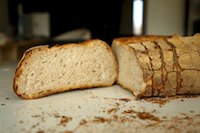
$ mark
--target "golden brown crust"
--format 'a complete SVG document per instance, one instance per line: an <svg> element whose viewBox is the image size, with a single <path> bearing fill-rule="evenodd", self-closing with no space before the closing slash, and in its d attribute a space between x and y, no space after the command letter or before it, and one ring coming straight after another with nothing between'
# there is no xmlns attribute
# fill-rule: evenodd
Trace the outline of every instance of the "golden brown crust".
<svg viewBox="0 0 200 133"><path fill-rule="evenodd" d="M18 93L18 89L17 80L22 72L23 70L23 68L26 64L26 62L31 55L33 51L34 52L35 50L39 50L39 51L47 49L49 47L46 45L44 46L37 46L30 48L27 50L26 50L18 64L15 71L15 74L13 82L13 89L15 93L19 96L22 96L20 95L22 94Z"/></svg>
<svg viewBox="0 0 200 133"><path fill-rule="evenodd" d="M90 85L78 86L74 86L62 88L58 88L60 89L57 91L50 91L52 90L46 91L42 91L40 92L36 95L28 96L30 95L22 94L17 95L24 99L35 99L40 98L45 96L49 96L55 94L61 93L62 92L66 92L74 90L77 90L77 87L79 91L80 90L91 88L102 87L108 86L106 87L111 86L114 84L98 84L94 85Z"/></svg>
<svg viewBox="0 0 200 133"><path fill-rule="evenodd" d="M179 94L199 94L200 92L199 85L200 87L200 53L200 34L198 33L192 36L186 36L174 35L172 38L168 39L168 42L172 45L173 45L176 51L176 55L177 59L176 61L177 66L178 78L177 90L176 93Z"/></svg>
<svg viewBox="0 0 200 133"><path fill-rule="evenodd" d="M127 44L134 43L138 43L148 41L154 41L160 39L164 39L165 40L171 36L167 36L155 35L147 35L145 36L139 36L125 37L114 38L113 41L113 43Z"/></svg>
<svg viewBox="0 0 200 133"><path fill-rule="evenodd" d="M56 45L54 46L49 48L48 46L36 46L29 49L23 54L23 56L19 62L17 67L15 71L15 74L13 82L13 89L16 94L22 98L27 99L32 99L41 97L49 95L66 91L66 89L69 90L71 90L75 88L85 89L87 88L100 87L111 86L117 79L118 73L118 69L117 62L113 53L109 45L105 42L99 39L91 39L83 42L75 43L71 43L60 45ZM24 94L20 94L18 91L18 86L17 81L19 77L23 70L23 67L27 65L26 64L27 60L31 57L32 53L39 51L47 51L50 49L55 49L60 48L58 49L67 48L81 46L88 46L92 43L99 43L106 48L109 53L112 57L115 68L115 79L113 83L111 84L105 84L87 85L87 84L83 86L71 86L70 88L59 88L61 89L58 91L56 91L42 92L37 95L35 95L31 97Z"/></svg>
<svg viewBox="0 0 200 133"><path fill-rule="evenodd" d="M161 91L163 92L157 95L160 96L170 96L178 94L200 94L200 88L199 90L200 80L200 33L198 33L193 36L181 36L176 34L172 36L146 36L130 37L126 37L116 38L113 40L113 44L130 45L134 45L136 44L150 41L155 43L160 49L160 53L162 60L162 81L163 85ZM156 44L158 40L160 40L165 41L169 48L164 51L162 51L163 49L158 45L160 44ZM140 94L136 96L138 97L145 97L146 94L150 92L145 88L140 90L142 90ZM169 65L165 63L167 63L172 63ZM171 89L167 88L171 86ZM125 84L121 87L126 86ZM167 78L171 78L170 80ZM167 55L163 54L166 53Z"/></svg>
<svg viewBox="0 0 200 133"><path fill-rule="evenodd" d="M167 40L164 40L160 39L156 41L156 45L158 45L159 46L161 50L162 62L162 78L163 86L159 93L159 96L163 96L174 95L176 94L177 74L175 68L176 64L175 59L175 52L170 44L168 44Z"/></svg>

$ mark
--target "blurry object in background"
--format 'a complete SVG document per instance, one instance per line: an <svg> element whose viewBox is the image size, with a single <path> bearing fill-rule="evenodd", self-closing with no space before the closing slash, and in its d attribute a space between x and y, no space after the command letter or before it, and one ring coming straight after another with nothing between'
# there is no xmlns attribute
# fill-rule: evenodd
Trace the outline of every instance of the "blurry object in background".
<svg viewBox="0 0 200 133"><path fill-rule="evenodd" d="M91 39L91 37L92 35L90 30L85 28L80 28L82 29L77 29L63 33L53 38L53 40L60 41L62 41L71 40L69 41L74 40L84 40Z"/></svg>
<svg viewBox="0 0 200 133"><path fill-rule="evenodd" d="M12 40L11 39L10 37L9 37L5 34L0 32L0 45L4 45Z"/></svg>
<svg viewBox="0 0 200 133"><path fill-rule="evenodd" d="M4 33L5 34L10 37L13 37L14 29L15 27L9 23L9 17L8 4L8 0L0 0L0 32Z"/></svg>
<svg viewBox="0 0 200 133"><path fill-rule="evenodd" d="M142 35L143 33L143 27L144 29L143 24L144 13L143 15L144 9L144 1L142 0L133 0L133 7L132 5L133 9L133 22L132 20L133 26L133 34L136 35Z"/></svg>
<svg viewBox="0 0 200 133"><path fill-rule="evenodd" d="M47 12L31 12L33 13L29 13L25 15L25 37L28 38L49 38L50 36L50 14Z"/></svg>
<svg viewBox="0 0 200 133"><path fill-rule="evenodd" d="M30 40L13 40L7 43L5 44L7 45L0 45L0 62L1 62L18 61L19 61L19 60L22 56L23 54L28 48L39 45L45 45L44 42L44 40L38 39L32 39Z"/></svg>
<svg viewBox="0 0 200 133"><path fill-rule="evenodd" d="M24 26L25 25L24 18L23 7L22 3L19 3L17 8L18 14L17 30L17 35L19 39L23 39L24 37L24 29L25 31Z"/></svg>
<svg viewBox="0 0 200 133"><path fill-rule="evenodd" d="M139 35L143 35L144 33L144 13L146 0L124 0L121 7L122 8L121 10L120 23L119 30L120 36L126 36Z"/></svg>
<svg viewBox="0 0 200 133"><path fill-rule="evenodd" d="M188 35L192 35L196 33L199 33L200 31L200 0L187 0L186 9L187 9L186 14L186 34Z"/></svg>
<svg viewBox="0 0 200 133"><path fill-rule="evenodd" d="M145 14L145 34L148 35L153 35L151 34L158 35L171 35L176 33L182 35L184 34L184 30L185 16L185 0L146 0L145 2L146 7Z"/></svg>
<svg viewBox="0 0 200 133"><path fill-rule="evenodd" d="M132 6L133 0L125 0L122 2L122 6L121 13L120 22L119 31L120 35L124 35L125 36L129 35L133 35L133 31L131 30L133 30L132 21L133 16L132 12L133 14L132 8L133 10Z"/></svg>
<svg viewBox="0 0 200 133"><path fill-rule="evenodd" d="M50 17L50 37L54 37L59 35L65 32L84 27L88 29L92 32L92 38L98 38L102 39L106 41L111 41L113 37L119 36L120 21L121 13L121 7L123 2L128 0L98 0L93 1L89 0L52 0L53 1L45 0L20 0L23 5L23 11L25 15L36 12L43 13L48 12ZM12 26L17 27L17 7L19 0L8 0L9 17L9 21ZM133 28L125 24L131 31ZM130 0L130 8L132 3L132 0ZM132 20L130 17L129 21L132 22ZM132 11L131 8L127 10Z"/></svg>
<svg viewBox="0 0 200 133"><path fill-rule="evenodd" d="M200 17L199 19L194 21L193 24L193 34L198 33L200 33Z"/></svg>

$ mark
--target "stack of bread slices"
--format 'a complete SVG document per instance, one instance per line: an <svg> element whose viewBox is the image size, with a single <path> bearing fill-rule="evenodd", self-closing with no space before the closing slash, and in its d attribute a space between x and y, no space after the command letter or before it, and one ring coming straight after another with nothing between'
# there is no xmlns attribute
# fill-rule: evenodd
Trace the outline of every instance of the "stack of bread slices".
<svg viewBox="0 0 200 133"><path fill-rule="evenodd" d="M123 87L131 90L136 97L166 96L170 96L182 94L200 94L200 33L193 36L189 36L185 37L177 35L173 35L172 37L164 36L126 37L122 38L118 38L113 40L112 49L117 59L119 71L117 82L119 84Z"/></svg>
<svg viewBox="0 0 200 133"><path fill-rule="evenodd" d="M34 47L26 51L23 56L16 69L13 85L15 93L25 99L32 99L75 89L81 89L110 86L116 83L132 92L136 97L169 96L184 94L200 94L200 34L196 34L193 36L182 36L178 35L168 36L139 36L114 38L111 47L105 42L99 39L93 39L78 43L66 44L58 46L57 45L50 48L47 46L40 46Z"/></svg>

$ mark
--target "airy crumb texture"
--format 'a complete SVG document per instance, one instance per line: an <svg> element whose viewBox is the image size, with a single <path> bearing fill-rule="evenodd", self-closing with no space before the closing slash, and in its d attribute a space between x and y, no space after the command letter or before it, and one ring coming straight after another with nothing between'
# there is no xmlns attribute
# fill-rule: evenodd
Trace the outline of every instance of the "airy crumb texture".
<svg viewBox="0 0 200 133"><path fill-rule="evenodd" d="M117 83L133 92L136 96L142 92L141 88L145 88L146 86L146 85L143 80L142 75L142 71L133 50L128 47L130 46L125 45L113 44L112 47L113 52L115 55L118 62L118 66L119 72L118 76Z"/></svg>
<svg viewBox="0 0 200 133"><path fill-rule="evenodd" d="M26 51L16 70L13 87L16 94L26 99L38 98L44 96L74 89L80 89L96 87L103 86L109 86L113 84L116 80L117 76L117 64L113 54L111 50L110 46L103 41L98 39L93 39L81 43L69 44L62 45L49 48L46 46L41 46L32 48Z"/></svg>

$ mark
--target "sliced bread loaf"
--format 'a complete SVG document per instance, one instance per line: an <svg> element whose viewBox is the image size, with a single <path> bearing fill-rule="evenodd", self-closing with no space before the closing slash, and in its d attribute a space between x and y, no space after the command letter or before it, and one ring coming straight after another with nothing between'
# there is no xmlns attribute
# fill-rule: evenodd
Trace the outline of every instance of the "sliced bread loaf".
<svg viewBox="0 0 200 133"><path fill-rule="evenodd" d="M84 42L71 44L57 45L50 48L47 46L40 46L34 47L30 49L25 52L23 57L19 63L15 74L13 88L17 95L23 98L28 99L38 98L52 94L66 91L76 89L82 89L95 87L106 86L110 86L116 81L117 75L117 64L115 58L109 45L105 42L101 40L97 39L93 39Z"/></svg>
<svg viewBox="0 0 200 133"><path fill-rule="evenodd" d="M151 36L131 37L127 37L115 38L112 43L112 48L117 60L119 72L117 83L123 87L133 92L136 97L164 96L170 96L182 94L200 94L200 34L197 34L193 36L187 36L173 35L172 37L168 36Z"/></svg>

